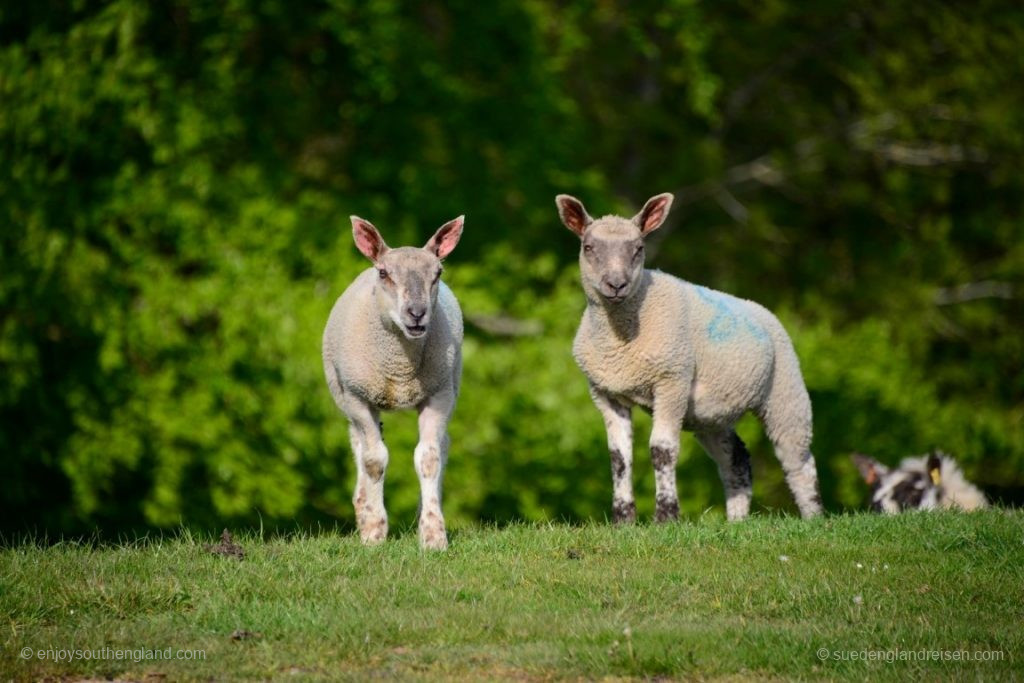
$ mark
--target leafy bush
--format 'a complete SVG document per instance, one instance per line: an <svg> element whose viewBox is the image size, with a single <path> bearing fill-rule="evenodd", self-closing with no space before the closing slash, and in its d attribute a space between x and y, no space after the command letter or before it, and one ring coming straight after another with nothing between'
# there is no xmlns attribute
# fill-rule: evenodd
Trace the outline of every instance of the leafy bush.
<svg viewBox="0 0 1024 683"><path fill-rule="evenodd" d="M1018 80L1024 21L1017 5L996 2L968 15L951 8L718 4L679 0L644 9L629 3L423 3L410 9L388 0L297 5L280 2L185 3L118 0L109 3L29 4L0 8L0 354L0 448L8 467L0 487L1 526L58 533L231 523L307 524L350 520L351 468L344 423L324 387L319 356L320 333L334 299L365 265L350 244L346 215L371 217L391 244L420 243L443 221L464 211L468 228L447 272L468 316L463 393L455 418L445 504L452 521L602 517L611 490L602 426L569 350L583 301L576 278L575 238L558 225L551 198L559 190L577 193L596 211L627 211L656 191L676 191L676 210L650 246L655 266L781 309L798 346L816 409L817 452L829 506L854 506L863 498L845 455L861 449L890 460L937 446L955 453L979 482L1008 500L1020 500L1024 459L1021 275L1022 126ZM418 490L411 464L415 421L400 415L386 420L392 457L387 500L397 519L412 523ZM689 444L680 483L684 511L694 515L721 500L713 467ZM754 453L760 503L789 508L778 467L752 420L740 426ZM652 504L643 417L637 418L640 513Z"/></svg>

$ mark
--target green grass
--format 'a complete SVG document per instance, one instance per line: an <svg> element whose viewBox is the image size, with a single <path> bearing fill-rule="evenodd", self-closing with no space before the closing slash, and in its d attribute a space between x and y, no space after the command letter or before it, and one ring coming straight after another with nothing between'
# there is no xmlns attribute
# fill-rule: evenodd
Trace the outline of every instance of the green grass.
<svg viewBox="0 0 1024 683"><path fill-rule="evenodd" d="M1012 679L1024 672L1024 513L993 511L975 514L855 515L812 520L762 516L738 525L712 519L662 526L518 526L502 529L470 529L454 534L447 554L421 554L413 532L365 549L352 536L328 533L261 540L256 536L235 538L247 549L242 561L207 554L200 540L187 537L151 540L114 547L62 544L47 548L24 545L0 551L0 609L5 618L0 674L15 679L102 677L139 680L156 673L177 680L392 678L447 679L709 678L896 679ZM25 660L18 655L24 649L199 649L205 661ZM999 650L1002 662L819 660L818 648L836 651ZM260 634L234 641L236 629Z"/></svg>

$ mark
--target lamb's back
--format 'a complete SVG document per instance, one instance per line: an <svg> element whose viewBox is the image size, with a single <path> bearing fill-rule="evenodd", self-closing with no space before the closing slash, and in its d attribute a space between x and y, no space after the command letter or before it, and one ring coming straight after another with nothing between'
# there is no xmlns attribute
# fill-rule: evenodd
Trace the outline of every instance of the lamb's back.
<svg viewBox="0 0 1024 683"><path fill-rule="evenodd" d="M775 366L775 357L778 343L785 333L777 319L759 304L698 285L686 282L689 316L688 329L695 359L695 370L688 421L697 426L730 423L749 410L757 408L765 399Z"/></svg>

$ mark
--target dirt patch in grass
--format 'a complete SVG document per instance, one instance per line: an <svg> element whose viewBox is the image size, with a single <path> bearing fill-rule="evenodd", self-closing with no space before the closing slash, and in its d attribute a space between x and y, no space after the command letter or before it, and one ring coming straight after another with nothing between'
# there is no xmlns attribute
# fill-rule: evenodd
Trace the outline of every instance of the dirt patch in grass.
<svg viewBox="0 0 1024 683"><path fill-rule="evenodd" d="M210 553L226 557L232 557L240 560L244 558L244 549L233 541L232 534L225 528L222 533L220 542L216 544L208 544L204 545L204 549Z"/></svg>
<svg viewBox="0 0 1024 683"><path fill-rule="evenodd" d="M230 637L232 641L239 641L253 639L258 639L262 637L261 633L250 631L246 629L237 629L231 633Z"/></svg>

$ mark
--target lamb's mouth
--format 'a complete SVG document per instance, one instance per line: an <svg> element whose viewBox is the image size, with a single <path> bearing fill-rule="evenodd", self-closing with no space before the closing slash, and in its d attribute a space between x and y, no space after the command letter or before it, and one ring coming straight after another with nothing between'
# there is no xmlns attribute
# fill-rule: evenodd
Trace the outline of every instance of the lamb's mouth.
<svg viewBox="0 0 1024 683"><path fill-rule="evenodd" d="M413 338L417 338L422 336L426 333L426 329L427 329L425 325L411 325L405 324L404 327L406 332L409 337Z"/></svg>
<svg viewBox="0 0 1024 683"><path fill-rule="evenodd" d="M603 295L606 301L616 304L623 302L627 297L624 295Z"/></svg>

